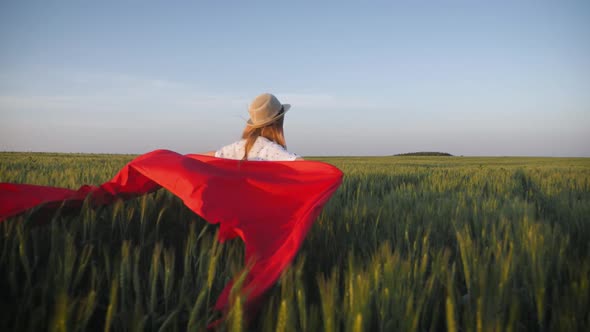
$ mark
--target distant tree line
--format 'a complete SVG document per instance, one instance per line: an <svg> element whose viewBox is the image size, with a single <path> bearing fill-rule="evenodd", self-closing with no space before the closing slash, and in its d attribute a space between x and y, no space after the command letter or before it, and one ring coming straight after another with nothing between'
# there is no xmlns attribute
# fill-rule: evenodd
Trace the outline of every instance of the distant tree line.
<svg viewBox="0 0 590 332"><path fill-rule="evenodd" d="M453 155L449 153L439 152L413 152L409 153L396 154L393 156L453 156Z"/></svg>

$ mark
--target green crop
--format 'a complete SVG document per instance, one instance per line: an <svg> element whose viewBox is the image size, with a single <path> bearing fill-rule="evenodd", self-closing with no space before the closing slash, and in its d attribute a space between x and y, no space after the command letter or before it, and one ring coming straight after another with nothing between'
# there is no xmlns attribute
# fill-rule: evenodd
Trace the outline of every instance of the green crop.
<svg viewBox="0 0 590 332"><path fill-rule="evenodd" d="M333 163L346 174L342 185L315 222L293 264L267 294L256 317L249 316L238 280L231 295L233 304L218 327L222 330L304 331L590 331L590 158L544 158L424 157L402 156L394 157L307 158ZM231 276L243 275L243 246L238 239L222 244L217 242L217 229L189 210L168 191L162 190L139 198L97 209L85 206L77 213L56 212L41 224L32 220L35 211L11 218L0 225L0 331L124 331L202 331L221 315L213 311L214 302ZM0 153L0 181L76 188L84 184L100 184L115 175L134 156L24 153Z"/></svg>

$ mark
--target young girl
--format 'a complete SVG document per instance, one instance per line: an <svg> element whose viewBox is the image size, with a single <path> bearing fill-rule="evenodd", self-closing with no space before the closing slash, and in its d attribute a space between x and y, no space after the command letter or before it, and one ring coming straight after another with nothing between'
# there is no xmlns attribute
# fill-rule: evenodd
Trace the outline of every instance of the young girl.
<svg viewBox="0 0 590 332"><path fill-rule="evenodd" d="M220 158L250 160L283 161L304 160L296 154L287 151L283 128L284 115L290 108L290 104L281 104L277 98L271 94L265 93L256 97L249 107L250 118L247 123L242 135L242 139L231 144L225 146L216 151L207 152L206 154Z"/></svg>

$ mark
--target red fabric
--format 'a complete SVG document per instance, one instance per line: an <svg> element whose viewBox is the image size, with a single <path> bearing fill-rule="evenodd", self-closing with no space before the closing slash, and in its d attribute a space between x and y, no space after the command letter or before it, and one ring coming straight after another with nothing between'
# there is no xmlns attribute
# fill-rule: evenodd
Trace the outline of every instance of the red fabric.
<svg viewBox="0 0 590 332"><path fill-rule="evenodd" d="M224 241L239 236L245 243L245 261L252 266L243 287L249 303L258 299L279 278L281 273L293 259L312 224L325 204L340 185L343 173L334 166L325 163L309 161L291 162L270 162L229 160L199 155L182 155L166 150L157 150L138 157L125 166L113 179L99 186L83 186L78 190L21 184L0 183L0 221L42 204L47 208L56 208L64 204L79 206L88 195L92 204L97 205L109 204L119 198L129 198L151 192L163 187L182 199L186 206L209 222L220 225L220 240ZM225 287L216 304L216 309L226 309L231 283Z"/></svg>

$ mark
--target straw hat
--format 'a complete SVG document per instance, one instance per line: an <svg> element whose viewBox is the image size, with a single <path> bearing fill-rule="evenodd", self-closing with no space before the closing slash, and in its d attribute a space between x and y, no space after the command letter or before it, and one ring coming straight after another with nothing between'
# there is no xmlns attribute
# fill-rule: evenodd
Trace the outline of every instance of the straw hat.
<svg viewBox="0 0 590 332"><path fill-rule="evenodd" d="M249 107L250 118L247 122L247 125L254 128L260 128L272 123L284 115L290 108L290 104L281 104L277 98L273 94L265 93L256 97Z"/></svg>

